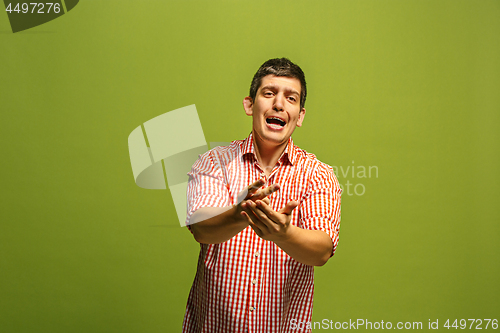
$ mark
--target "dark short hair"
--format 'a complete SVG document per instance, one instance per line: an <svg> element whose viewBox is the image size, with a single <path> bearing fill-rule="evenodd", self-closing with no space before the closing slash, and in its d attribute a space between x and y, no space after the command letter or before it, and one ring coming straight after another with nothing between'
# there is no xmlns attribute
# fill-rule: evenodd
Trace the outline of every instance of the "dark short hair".
<svg viewBox="0 0 500 333"><path fill-rule="evenodd" d="M250 90L250 96L254 102L256 94L261 84L262 78L268 75L282 76L287 77L295 78L299 80L301 84L300 103L300 107L303 108L305 104L307 94L305 77L304 73L300 67L292 62L286 58L274 58L276 59L271 59L262 64L254 76L251 83Z"/></svg>

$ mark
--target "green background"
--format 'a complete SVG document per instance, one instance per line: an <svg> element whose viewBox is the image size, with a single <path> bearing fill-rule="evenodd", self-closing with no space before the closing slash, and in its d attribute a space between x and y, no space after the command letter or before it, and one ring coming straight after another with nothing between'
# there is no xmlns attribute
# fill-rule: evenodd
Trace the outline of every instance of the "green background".
<svg viewBox="0 0 500 333"><path fill-rule="evenodd" d="M309 89L304 126L294 133L294 142L328 164L344 168L377 166L379 177L363 178L339 172L339 183L364 184L364 195L343 193L340 241L337 253L325 266L316 269L316 289L313 320L347 321L362 318L371 321L422 321L426 327L429 320L481 318L500 319L499 173L500 87L500 1L191 1L81 1L70 13L36 28L12 34L6 13L0 15L1 198L0 203L0 331L11 332L180 332L186 300L194 276L199 248L187 229L179 227L169 190L143 190L134 184L126 140L131 130L159 114L195 103L208 142L244 139L251 130L251 119L244 114L241 102L259 65L269 58L287 56L304 69Z"/></svg>

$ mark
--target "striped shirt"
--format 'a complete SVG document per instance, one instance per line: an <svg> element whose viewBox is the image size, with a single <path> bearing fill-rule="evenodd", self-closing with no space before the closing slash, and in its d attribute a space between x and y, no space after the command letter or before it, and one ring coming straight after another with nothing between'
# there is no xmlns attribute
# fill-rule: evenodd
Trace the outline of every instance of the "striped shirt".
<svg viewBox="0 0 500 333"><path fill-rule="evenodd" d="M231 332L246 333L274 333L295 332L293 323L310 322L312 314L314 282L314 268L296 261L272 242L261 239L249 226L227 241L220 244L201 244L197 272L189 296L183 324L184 333L227 333ZM291 213L291 223L304 229L324 231L332 238L332 254L337 246L340 221L341 188L331 167L317 160L315 156L295 146L290 138L286 148L267 178L256 158L251 134L246 140L233 141L230 146L215 148L200 156L190 172L187 194L187 225L192 214L198 209L204 207L222 207L236 204L238 192L259 179L264 178L267 186L277 183L281 189L270 196L270 205L276 212L293 199L301 204Z"/></svg>

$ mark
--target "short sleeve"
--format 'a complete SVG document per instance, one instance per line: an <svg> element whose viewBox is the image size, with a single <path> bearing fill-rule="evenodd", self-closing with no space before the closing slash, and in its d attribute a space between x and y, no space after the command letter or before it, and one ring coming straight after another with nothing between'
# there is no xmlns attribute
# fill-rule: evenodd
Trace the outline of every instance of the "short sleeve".
<svg viewBox="0 0 500 333"><path fill-rule="evenodd" d="M308 191L301 203L299 207L300 211L300 217L303 229L314 230L321 230L327 233L332 240L332 257L336 249L338 243L341 215L341 196L342 190L334 173L332 168L321 162L313 174L308 186Z"/></svg>
<svg viewBox="0 0 500 333"><path fill-rule="evenodd" d="M195 211L203 207L223 207L229 205L230 198L228 190L219 161L215 152L212 150L200 156L198 160L194 164L188 174L189 178L187 189L187 212L186 225L189 225L190 218Z"/></svg>

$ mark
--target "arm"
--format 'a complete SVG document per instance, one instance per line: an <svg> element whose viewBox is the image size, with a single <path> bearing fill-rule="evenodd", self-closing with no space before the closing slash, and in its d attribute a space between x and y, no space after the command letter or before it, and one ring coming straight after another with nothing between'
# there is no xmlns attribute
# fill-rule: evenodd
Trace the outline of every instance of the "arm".
<svg viewBox="0 0 500 333"><path fill-rule="evenodd" d="M225 242L233 237L244 229L249 225L247 220L241 214L242 209L241 204L248 199L250 201L261 200L266 203L269 203L268 196L280 188L277 186L270 186L264 189L258 189L265 183L261 180L250 185L241 192L238 196L240 202L236 205L223 207L203 207L195 211L190 218L190 228L195 238L199 243L214 244Z"/></svg>
<svg viewBox="0 0 500 333"><path fill-rule="evenodd" d="M332 242L328 234L320 230L310 230L302 229L290 223L290 216L292 211L297 207L298 203L293 201L289 202L283 209L278 212L274 211L268 204L259 200L255 202L247 202L243 204L243 214L253 229L261 238L272 241L295 260L304 264L314 266L321 266L325 264L330 257L332 252Z"/></svg>
<svg viewBox="0 0 500 333"><path fill-rule="evenodd" d="M200 243L212 244L216 244L224 242L228 240L248 226L248 223L238 215L239 205L233 205L235 206L221 207L202 207L192 214L190 227L196 241Z"/></svg>
<svg viewBox="0 0 500 333"><path fill-rule="evenodd" d="M302 221L301 228L290 223L292 211L298 206L297 202L292 201L286 204L278 213L265 203L259 201L243 203L242 207L244 210L242 214L246 216L248 222L253 229L261 238L272 241L295 260L307 265L318 266L325 264L335 251L338 240L338 235L340 220L340 196L342 191L332 169L326 165L320 165L310 182L308 194L303 200L299 208Z"/></svg>
<svg viewBox="0 0 500 333"><path fill-rule="evenodd" d="M332 248L332 243L330 237L324 232L320 230L310 230L302 229L294 225L291 225L289 235L286 239L275 241L276 245L277 245L288 254L297 261L312 266L321 266L325 264L331 256Z"/></svg>

